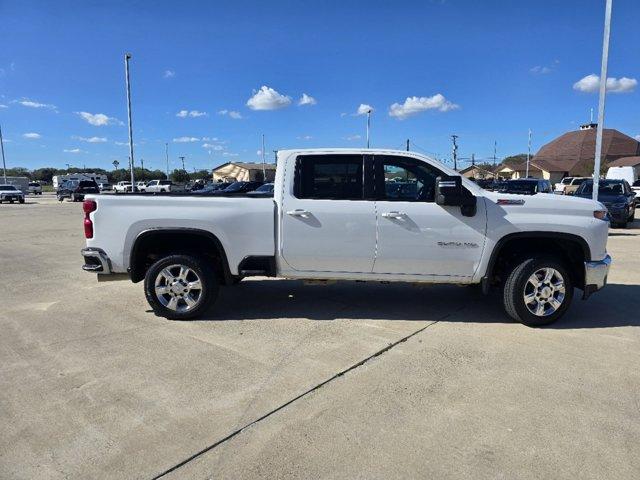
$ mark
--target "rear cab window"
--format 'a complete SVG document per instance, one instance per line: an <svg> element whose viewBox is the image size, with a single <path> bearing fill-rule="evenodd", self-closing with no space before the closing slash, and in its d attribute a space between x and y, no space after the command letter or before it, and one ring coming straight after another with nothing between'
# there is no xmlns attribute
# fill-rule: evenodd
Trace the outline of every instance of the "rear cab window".
<svg viewBox="0 0 640 480"><path fill-rule="evenodd" d="M363 189L363 179L364 157L360 155L307 155L299 156L296 160L294 184L294 196L299 199L363 200L364 196Z"/></svg>

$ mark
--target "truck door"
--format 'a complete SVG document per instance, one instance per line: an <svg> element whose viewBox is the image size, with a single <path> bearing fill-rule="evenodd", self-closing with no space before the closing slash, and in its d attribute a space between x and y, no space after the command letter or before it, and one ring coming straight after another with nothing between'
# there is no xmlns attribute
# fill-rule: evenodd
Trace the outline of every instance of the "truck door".
<svg viewBox="0 0 640 480"><path fill-rule="evenodd" d="M376 156L374 160L374 170L378 242L373 272L383 274L406 274L438 277L471 277L479 265L485 240L486 220L485 205L481 198L477 203L477 213L471 217L463 216L460 207L440 206L435 203L435 178L445 174L434 166L417 158L398 156Z"/></svg>
<svg viewBox="0 0 640 480"><path fill-rule="evenodd" d="M370 273L373 265L376 229L375 201L365 200L363 180L364 156L349 154L314 154L299 156L287 166L286 177L293 176L293 182L286 182L281 211L280 249L281 256L289 267L296 271L317 272Z"/></svg>

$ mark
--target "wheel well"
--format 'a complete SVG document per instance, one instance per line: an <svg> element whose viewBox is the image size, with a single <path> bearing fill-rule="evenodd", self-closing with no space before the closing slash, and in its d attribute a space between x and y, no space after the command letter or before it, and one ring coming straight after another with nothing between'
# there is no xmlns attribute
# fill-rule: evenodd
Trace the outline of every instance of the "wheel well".
<svg viewBox="0 0 640 480"><path fill-rule="evenodd" d="M574 285L579 288L584 288L584 262L590 260L589 246L581 238L570 235L555 234L546 236L542 235L526 236L516 235L510 238L505 238L498 243L492 255L487 271L487 278L490 284L499 284L503 282L506 276L515 263L527 256L534 255L542 255L546 254L556 256L568 269Z"/></svg>
<svg viewBox="0 0 640 480"><path fill-rule="evenodd" d="M227 284L231 282L231 276L225 252L219 240L209 232L191 229L161 230L144 232L138 236L132 248L129 264L130 277L134 283L143 280L148 269L154 262L163 257L173 254L181 254L196 255L210 262L222 283Z"/></svg>

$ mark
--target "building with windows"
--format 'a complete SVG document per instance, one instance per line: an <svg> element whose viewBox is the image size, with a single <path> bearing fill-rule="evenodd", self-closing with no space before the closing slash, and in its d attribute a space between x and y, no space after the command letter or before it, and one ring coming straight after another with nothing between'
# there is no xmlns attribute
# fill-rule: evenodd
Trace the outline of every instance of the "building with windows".
<svg viewBox="0 0 640 480"><path fill-rule="evenodd" d="M275 178L276 164L270 164L255 163L245 162L228 162L213 169L212 173L214 182L225 181L260 181L273 182Z"/></svg>

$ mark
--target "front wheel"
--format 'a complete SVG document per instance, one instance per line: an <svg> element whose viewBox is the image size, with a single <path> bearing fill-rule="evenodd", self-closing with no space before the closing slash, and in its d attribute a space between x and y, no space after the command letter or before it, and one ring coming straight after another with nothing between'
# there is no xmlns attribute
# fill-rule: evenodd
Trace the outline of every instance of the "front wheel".
<svg viewBox="0 0 640 480"><path fill-rule="evenodd" d="M569 307L573 296L573 287L571 278L563 263L554 257L543 257L541 258L528 258L517 265L508 276L504 286L503 295L504 307L507 313L514 319L528 326L536 327L550 324L559 319Z"/></svg>
<svg viewBox="0 0 640 480"><path fill-rule="evenodd" d="M148 302L157 315L174 320L185 320L194 318L202 314L212 303L217 298L219 285L211 266L199 258L187 255L170 255L159 260L150 267L146 274L144 284L145 294Z"/></svg>

